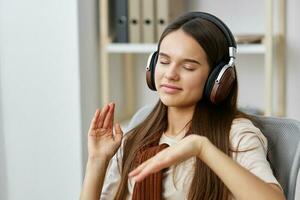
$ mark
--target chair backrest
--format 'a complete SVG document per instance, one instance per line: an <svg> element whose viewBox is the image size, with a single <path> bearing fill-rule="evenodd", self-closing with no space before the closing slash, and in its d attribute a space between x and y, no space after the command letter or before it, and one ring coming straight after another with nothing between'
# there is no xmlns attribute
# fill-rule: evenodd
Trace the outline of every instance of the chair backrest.
<svg viewBox="0 0 300 200"><path fill-rule="evenodd" d="M284 191L287 200L295 200L295 196L297 179L300 163L300 122L290 119L279 118L258 116L253 116L254 120L258 123L258 128L260 128L263 134L267 137L268 141L268 157L270 162L273 169L274 174L281 185Z"/></svg>
<svg viewBox="0 0 300 200"><path fill-rule="evenodd" d="M154 107L154 105L147 105L149 106L145 106L141 108L134 114L129 123L127 127L126 126L126 130L128 130L128 131L133 128L135 127L145 119L150 113Z"/></svg>
<svg viewBox="0 0 300 200"><path fill-rule="evenodd" d="M295 194L297 179L300 163L300 122L290 119L279 118L259 116L255 115L257 116L252 116L256 123L256 124L261 130L268 140L268 157L271 165L273 169L274 174L281 185L284 191L287 200L295 200ZM145 106L138 110L132 118L127 128L128 131L133 128L145 119L152 110L153 109L153 105L149 106Z"/></svg>

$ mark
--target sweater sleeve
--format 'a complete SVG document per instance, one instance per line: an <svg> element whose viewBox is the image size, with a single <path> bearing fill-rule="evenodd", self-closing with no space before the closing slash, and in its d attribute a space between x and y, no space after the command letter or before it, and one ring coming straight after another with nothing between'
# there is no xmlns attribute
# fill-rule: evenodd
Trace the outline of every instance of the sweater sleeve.
<svg viewBox="0 0 300 200"><path fill-rule="evenodd" d="M122 158L122 145L117 152L113 157L110 162L109 166L107 170L103 186L100 198L102 200L113 200L116 194L121 178L121 174Z"/></svg>
<svg viewBox="0 0 300 200"><path fill-rule="evenodd" d="M267 159L267 140L260 130L253 125L251 121L247 119L240 118L234 120L231 129L230 134L231 148L233 152L232 157L236 162L264 181L267 183L272 183L277 185L281 187L280 185L274 176L270 165Z"/></svg>

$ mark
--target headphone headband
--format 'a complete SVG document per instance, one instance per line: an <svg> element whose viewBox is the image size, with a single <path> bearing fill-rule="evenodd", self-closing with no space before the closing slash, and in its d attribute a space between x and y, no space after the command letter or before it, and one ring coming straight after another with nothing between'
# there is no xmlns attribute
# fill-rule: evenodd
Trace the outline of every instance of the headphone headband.
<svg viewBox="0 0 300 200"><path fill-rule="evenodd" d="M235 39L232 33L226 24L221 20L217 17L209 13L203 12L191 12L192 17L194 15L195 18L199 18L204 19L216 25L219 29L224 35L227 41L229 48L229 56L230 60L228 64L229 66L233 66L235 64L236 52L237 47Z"/></svg>
<svg viewBox="0 0 300 200"><path fill-rule="evenodd" d="M215 24L223 33L224 34L229 45L229 47L233 47L235 48L237 47L235 39L232 33L225 23L217 17L209 13L203 12L191 12L191 15L194 15L196 19L197 18L201 18L209 21Z"/></svg>

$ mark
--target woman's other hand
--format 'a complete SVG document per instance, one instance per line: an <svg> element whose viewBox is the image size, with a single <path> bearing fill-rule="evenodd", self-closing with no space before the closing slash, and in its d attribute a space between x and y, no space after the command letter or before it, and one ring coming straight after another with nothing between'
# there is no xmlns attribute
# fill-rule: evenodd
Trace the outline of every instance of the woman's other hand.
<svg viewBox="0 0 300 200"><path fill-rule="evenodd" d="M133 178L136 182L141 181L147 176L160 170L182 162L194 156L201 157L202 152L204 148L203 146L208 139L202 136L194 135L189 135L178 142L178 144L169 147L163 150L137 167L136 169L129 173L129 177Z"/></svg>
<svg viewBox="0 0 300 200"><path fill-rule="evenodd" d="M101 111L97 109L92 120L88 133L88 151L89 159L97 160L98 159L111 159L118 149L121 143L123 133L121 129L119 124L114 124L114 114L115 106L114 102L104 106ZM115 134L113 134L113 124L115 128Z"/></svg>

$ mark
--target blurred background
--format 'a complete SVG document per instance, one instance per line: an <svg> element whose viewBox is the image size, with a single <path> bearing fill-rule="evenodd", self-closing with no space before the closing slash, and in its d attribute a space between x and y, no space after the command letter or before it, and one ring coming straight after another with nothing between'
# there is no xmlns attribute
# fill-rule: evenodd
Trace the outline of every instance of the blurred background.
<svg viewBox="0 0 300 200"><path fill-rule="evenodd" d="M300 27L297 21L300 17L298 10L300 2L296 0L285 1L281 0L189 0L185 1L169 0L66 0L62 1L56 0L49 1L37 0L0 0L0 200L7 200L54 200L79 199L87 155L86 136L90 121L96 109L111 101L116 102L116 118L124 127L134 112L142 106L155 103L158 95L147 88L145 80L145 66L149 53L155 50L161 29L178 14L188 11L205 11L216 15L226 23L239 41L238 48L237 68L239 83L239 107L249 113L269 115L300 120L300 84L297 77L300 73L298 64L300 55Z"/></svg>

